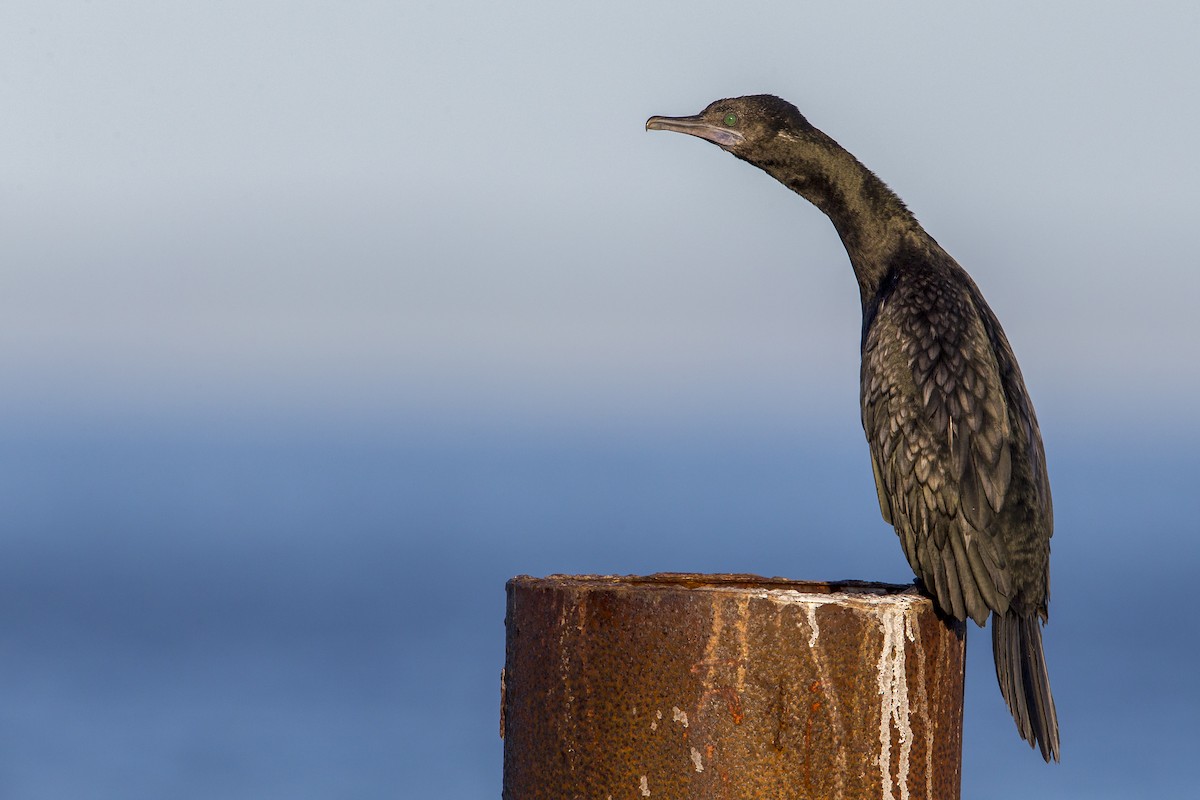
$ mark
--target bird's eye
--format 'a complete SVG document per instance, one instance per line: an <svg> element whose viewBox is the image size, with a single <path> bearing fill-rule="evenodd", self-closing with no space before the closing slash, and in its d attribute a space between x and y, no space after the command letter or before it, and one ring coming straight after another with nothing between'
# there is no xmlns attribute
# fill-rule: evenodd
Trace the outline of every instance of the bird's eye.
<svg viewBox="0 0 1200 800"><path fill-rule="evenodd" d="M736 125L738 121L738 116L734 113L730 112L725 115L724 120L724 125L731 127Z"/></svg>

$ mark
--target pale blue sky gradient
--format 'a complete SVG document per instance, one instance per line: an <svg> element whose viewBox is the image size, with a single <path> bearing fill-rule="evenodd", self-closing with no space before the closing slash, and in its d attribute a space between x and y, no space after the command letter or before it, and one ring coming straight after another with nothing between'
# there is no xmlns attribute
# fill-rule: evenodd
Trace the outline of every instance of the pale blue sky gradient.
<svg viewBox="0 0 1200 800"><path fill-rule="evenodd" d="M1194 316L1200 281L1195 248L1200 10L1189 2L1113 7L1086 3L747 3L473 4L257 2L172 3L15 2L0 11L0 368L7 377L3 413L41 417L396 418L458 421L483 415L652 425L682 418L818 419L837 416L855 401L859 310L849 266L828 220L765 176L701 142L642 131L647 115L692 113L717 97L766 91L785 96L886 180L980 283L1013 340L1046 427L1088 427L1151 414L1150 427L1170 427L1191 409L1200 384Z"/></svg>

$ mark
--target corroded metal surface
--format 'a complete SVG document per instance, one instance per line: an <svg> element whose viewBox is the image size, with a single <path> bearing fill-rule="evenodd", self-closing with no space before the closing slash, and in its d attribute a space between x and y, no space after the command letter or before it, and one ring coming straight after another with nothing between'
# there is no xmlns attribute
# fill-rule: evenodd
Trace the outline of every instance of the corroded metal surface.
<svg viewBox="0 0 1200 800"><path fill-rule="evenodd" d="M930 601L897 585L795 582L754 576L665 574L646 577L553 576L546 578L517 577L508 583L506 664L503 678L504 798L511 800L639 800L645 798L736 800L755 798L953 800L959 797L965 627L937 616Z"/></svg>

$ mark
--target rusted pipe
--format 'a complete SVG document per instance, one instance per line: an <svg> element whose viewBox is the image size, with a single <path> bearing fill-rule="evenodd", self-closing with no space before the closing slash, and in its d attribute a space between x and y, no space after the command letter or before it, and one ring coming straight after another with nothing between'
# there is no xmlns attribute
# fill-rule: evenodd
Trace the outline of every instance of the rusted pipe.
<svg viewBox="0 0 1200 800"><path fill-rule="evenodd" d="M507 800L603 800L755 798L953 800L960 797L961 737L965 627L939 617L928 599L901 585L798 582L744 575L659 574L647 577L567 576L513 578L507 585L507 648L503 679L501 733L505 737L503 797Z"/></svg>

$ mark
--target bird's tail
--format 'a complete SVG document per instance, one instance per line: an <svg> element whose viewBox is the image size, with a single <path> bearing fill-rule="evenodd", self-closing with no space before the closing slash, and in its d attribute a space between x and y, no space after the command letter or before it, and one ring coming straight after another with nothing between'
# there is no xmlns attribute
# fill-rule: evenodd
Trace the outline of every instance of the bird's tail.
<svg viewBox="0 0 1200 800"><path fill-rule="evenodd" d="M1040 622L1036 615L1022 616L1010 610L1009 614L992 614L992 633L994 657L998 680L1005 701L1013 716L1021 735L1032 746L1037 745L1046 761L1059 761L1059 737L1057 717L1044 656Z"/></svg>

